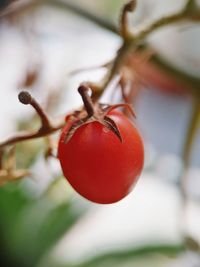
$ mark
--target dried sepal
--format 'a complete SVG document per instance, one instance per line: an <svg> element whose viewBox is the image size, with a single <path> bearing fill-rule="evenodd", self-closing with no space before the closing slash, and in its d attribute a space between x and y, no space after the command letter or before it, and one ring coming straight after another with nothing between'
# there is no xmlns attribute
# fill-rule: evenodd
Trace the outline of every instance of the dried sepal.
<svg viewBox="0 0 200 267"><path fill-rule="evenodd" d="M135 119L136 117L136 115L131 105L127 103L119 103L121 104L117 104L109 106L106 110L106 115L113 110L118 108L121 107L126 108L131 114Z"/></svg>
<svg viewBox="0 0 200 267"><path fill-rule="evenodd" d="M123 142L123 140L119 130L115 122L110 117L106 116L104 118L104 125L116 135L120 141L121 142Z"/></svg>
<svg viewBox="0 0 200 267"><path fill-rule="evenodd" d="M86 116L85 118L74 121L68 131L65 137L64 142L64 143L68 143L74 134L76 130L79 130L77 129L83 125L83 124L88 123L88 121L87 123L88 119Z"/></svg>
<svg viewBox="0 0 200 267"><path fill-rule="evenodd" d="M109 117L107 116L102 117L104 118L99 118L99 119L94 117L90 118L81 119L72 124L72 125L66 134L66 135L64 139L64 143L68 143L71 139L76 131L83 125L91 123L96 121L103 125L114 133L120 141L121 142L122 142L122 138L119 130L115 122Z"/></svg>
<svg viewBox="0 0 200 267"><path fill-rule="evenodd" d="M82 98L84 104L84 108L80 111L76 111L67 117L66 122L70 124L68 131L67 129L63 141L65 144L69 142L73 136L76 131L82 126L89 123L98 122L113 132L119 140L121 142L123 142L123 139L117 125L114 120L109 117L109 112L110 112L114 109L121 107L127 108L134 118L136 116L132 108L129 104L125 103L118 104L112 105L101 103L93 103L91 98L88 93L89 91L87 84L83 83L79 86L78 91Z"/></svg>

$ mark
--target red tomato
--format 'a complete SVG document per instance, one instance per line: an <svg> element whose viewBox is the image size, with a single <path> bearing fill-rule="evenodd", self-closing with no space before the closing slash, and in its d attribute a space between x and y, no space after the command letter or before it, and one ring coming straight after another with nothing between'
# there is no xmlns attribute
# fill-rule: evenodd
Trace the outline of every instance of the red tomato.
<svg viewBox="0 0 200 267"><path fill-rule="evenodd" d="M120 112L112 110L108 115L116 124L121 134L123 141L121 142L113 132L97 121L82 125L81 127L77 129L68 143L63 142L71 125L69 122L63 130L60 138L58 150L58 155L64 175L75 190L81 195L87 199L96 203L107 204L117 202L126 196L131 190L138 179L143 167L144 155L143 142L137 130L128 118Z"/></svg>

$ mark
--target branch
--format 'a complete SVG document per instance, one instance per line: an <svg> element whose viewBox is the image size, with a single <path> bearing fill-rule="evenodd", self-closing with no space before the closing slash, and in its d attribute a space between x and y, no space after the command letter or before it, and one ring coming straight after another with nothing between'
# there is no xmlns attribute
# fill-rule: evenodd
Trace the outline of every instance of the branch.
<svg viewBox="0 0 200 267"><path fill-rule="evenodd" d="M190 162L191 155L192 149L193 144L200 124L200 101L198 97L197 96L194 100L194 103L191 118L189 122L188 130L186 134L184 147L183 149L182 156L184 167L183 174L181 178L180 185L183 202L185 202L187 198L186 189L186 172L189 166Z"/></svg>
<svg viewBox="0 0 200 267"><path fill-rule="evenodd" d="M145 41L146 37L155 30L157 29L173 23L185 20L194 21L200 21L200 9L195 5L194 9L195 0L187 0L185 5L183 9L179 12L173 15L166 16L166 17L159 19L146 28L139 30L131 35L129 33L127 27L127 10L123 15L124 9L122 11L121 22L121 26L120 33L124 32L128 33L126 42L123 42L111 67L105 78L105 80L102 86L100 86L97 96L98 97L100 96L100 92L102 92L112 79L119 70L122 64L125 57L130 51L135 50L143 43L145 46L149 46ZM101 27L114 33L119 34L119 32L115 26L111 23L104 19L97 17L86 10L75 5L68 1L59 0L55 1L51 0L43 0L43 3L50 4L60 8L69 10L86 19L90 21L95 23ZM168 69L171 73L179 72L179 76L183 76L189 83L191 79L186 73L176 69L168 64ZM159 64L166 65L166 62L157 62L158 66ZM193 7L191 10L191 5Z"/></svg>
<svg viewBox="0 0 200 267"><path fill-rule="evenodd" d="M41 121L41 126L38 130L30 132L22 132L15 135L2 142L0 142L0 149L8 145L10 145L21 142L27 140L43 137L51 134L60 129L64 126L64 119L63 119L59 122L52 124L43 110L36 100L27 92L22 91L18 96L20 102L26 105L30 104L36 111Z"/></svg>
<svg viewBox="0 0 200 267"><path fill-rule="evenodd" d="M39 104L28 92L24 91L23 91L19 93L18 98L21 103L25 105L27 105L29 104L35 109L41 120L42 128L50 128L50 122L47 116Z"/></svg>
<svg viewBox="0 0 200 267"><path fill-rule="evenodd" d="M185 168L187 168L190 162L190 156L194 139L198 129L200 122L200 102L198 97L194 102L195 102L194 104L193 111L190 122L187 134L186 135L186 140L183 153L183 159Z"/></svg>
<svg viewBox="0 0 200 267"><path fill-rule="evenodd" d="M159 28L163 27L167 25L173 24L177 22L184 21L200 21L200 9L196 9L194 10L188 9L188 5L187 5L179 12L178 13L163 17L149 25L148 27L144 29L139 31L136 35L135 37L134 33L131 39L132 39L132 44L137 41L143 40L151 33Z"/></svg>
<svg viewBox="0 0 200 267"><path fill-rule="evenodd" d="M137 2L135 1L137 0L132 0L130 1L126 4L124 6L122 10L122 13L120 21L120 28L121 36L124 38L122 39L127 39L129 35L128 24L128 14L129 12L133 12L135 10Z"/></svg>
<svg viewBox="0 0 200 267"><path fill-rule="evenodd" d="M22 132L11 137L4 141L0 143L0 148L17 143L27 140L34 139L46 136L53 133L53 132L57 131L57 130L62 128L63 124L62 125L62 126L60 125L54 128L50 128L45 130L46 131L41 131L41 127L39 130L30 132L26 131L27 132Z"/></svg>
<svg viewBox="0 0 200 267"><path fill-rule="evenodd" d="M200 101L198 97L197 96L194 100L192 113L185 139L185 142L182 154L183 166L183 170L179 181L181 198L182 202L182 207L180 221L181 226L185 244L190 250L195 252L200 253L200 245L197 240L190 236L185 232L185 225L184 225L187 220L186 219L186 212L188 200L187 189L187 171L189 167L191 157L192 149L194 142L200 123Z"/></svg>
<svg viewBox="0 0 200 267"><path fill-rule="evenodd" d="M187 0L187 1L185 6L186 10L194 9L195 6L196 8L196 1L194 0Z"/></svg>
<svg viewBox="0 0 200 267"><path fill-rule="evenodd" d="M200 21L200 9L195 8L191 9L191 1L189 1L190 5L187 3L182 10L175 14L169 15L159 19L143 29L141 29L131 35L129 33L129 38L124 39L123 43L121 47L118 51L117 55L114 61L111 69L107 76L107 77L103 86L103 89L107 86L114 76L119 70L124 61L124 59L130 51L138 50L136 49L142 44L140 43L144 43L149 34L162 27L182 21L186 20L187 21Z"/></svg>

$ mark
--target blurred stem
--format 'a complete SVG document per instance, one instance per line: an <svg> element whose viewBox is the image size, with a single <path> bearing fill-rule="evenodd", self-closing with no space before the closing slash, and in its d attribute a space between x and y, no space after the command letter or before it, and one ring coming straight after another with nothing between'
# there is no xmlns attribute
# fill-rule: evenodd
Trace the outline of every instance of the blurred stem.
<svg viewBox="0 0 200 267"><path fill-rule="evenodd" d="M182 201L182 207L180 220L181 226L183 232L183 236L186 246L191 250L200 253L200 246L197 241L193 238L187 235L186 228L185 230L186 216L187 207L188 201L187 190L187 173L190 163L192 151L192 149L197 132L199 127L200 121L200 103L199 96L194 95L193 97L194 97L193 101L194 101L192 113L191 118L189 122L188 130L186 134L186 137L182 155L183 163L184 164L183 169L182 175L180 181L180 190Z"/></svg>
<svg viewBox="0 0 200 267"><path fill-rule="evenodd" d="M183 154L184 166L187 168L189 164L190 156L193 143L194 139L195 136L200 122L200 102L199 97L194 96L194 103L193 110L192 114L191 119L186 137L186 142L184 148Z"/></svg>
<svg viewBox="0 0 200 267"><path fill-rule="evenodd" d="M127 55L129 53L133 51L137 50L141 43L145 43L146 42L146 38L153 32L162 27L182 21L186 20L187 21L200 21L200 10L198 9L194 11L193 9L188 9L188 5L186 5L182 10L174 14L163 17L152 23L143 29L140 29L131 35L129 35L129 38L124 39L123 43L120 49L119 50L114 62L110 71L103 87L103 89L107 86L114 76L119 70L124 61L124 59Z"/></svg>
<svg viewBox="0 0 200 267"><path fill-rule="evenodd" d="M130 34L129 38L122 44L113 63L104 83L100 91L107 86L110 81L114 76L114 75L120 68L126 55L131 51L133 51L142 44L148 49L150 45L145 40L148 35L152 32L161 27L180 21L184 20L193 21L200 21L200 10L196 5L194 0L187 0L182 10L178 13L161 18L151 24L147 28L141 29L137 32ZM92 14L85 9L78 6L69 1L57 0L58 1L48 0L44 0L44 3L50 4L60 8L69 10L86 19L97 24L99 26L116 34L120 34L119 33L118 29L111 23L103 18L98 17ZM159 55L156 56L151 59L154 63L154 58L157 65L162 67L167 73L172 74L176 77L183 79L188 85L198 83L198 78L189 75L185 72L172 66L163 60L157 60L159 57ZM99 96L101 94L99 91Z"/></svg>
<svg viewBox="0 0 200 267"><path fill-rule="evenodd" d="M0 171L3 167L3 157L4 151L1 147L0 149Z"/></svg>
<svg viewBox="0 0 200 267"><path fill-rule="evenodd" d="M120 20L120 32L123 39L125 39L129 38L128 20L128 14L129 12L133 12L135 10L137 1L135 0L131 0L125 4L122 10L122 12Z"/></svg>
<svg viewBox="0 0 200 267"><path fill-rule="evenodd" d="M186 7L187 10L194 9L196 7L196 3L195 0L187 0Z"/></svg>
<svg viewBox="0 0 200 267"><path fill-rule="evenodd" d="M181 180L181 190L184 202L187 198L185 190L186 190L186 172L189 166L191 157L192 148L197 132L200 122L200 103L199 96L194 95L194 103L191 118L189 124L188 130L186 134L186 139L183 150L182 156L184 167L184 173Z"/></svg>
<svg viewBox="0 0 200 267"><path fill-rule="evenodd" d="M74 4L70 1L58 0L46 0L42 1L45 3L45 2L52 5L56 5L54 6L59 7L62 9L66 8L70 11L93 22L103 28L114 33L118 33L118 29L111 23L108 21L97 16L96 16L90 12L89 12L85 9L84 9L77 5L79 4Z"/></svg>

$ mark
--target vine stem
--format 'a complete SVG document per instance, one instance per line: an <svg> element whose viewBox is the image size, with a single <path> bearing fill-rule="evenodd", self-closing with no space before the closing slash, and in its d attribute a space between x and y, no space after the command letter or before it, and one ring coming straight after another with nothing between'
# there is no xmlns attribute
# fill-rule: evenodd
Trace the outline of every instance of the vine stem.
<svg viewBox="0 0 200 267"><path fill-rule="evenodd" d="M180 21L185 20L196 21L200 21L200 11L198 8L194 8L195 4L194 0L188 0L184 8L179 12L175 14L159 19L143 29L131 34L126 35L128 31L127 26L127 13L133 10L137 1L129 1L125 6L122 13L121 24L121 30L124 34L123 35L123 42L121 47L118 51L117 55L105 80L101 89L102 92L112 79L114 75L118 73L120 68L123 63L126 56L129 52L133 50L137 50L140 44L145 41L146 37L152 32L159 28ZM22 103L27 104L31 104L32 106L40 117L42 126L37 131L31 132L27 132L18 134L0 143L0 148L4 148L2 147L29 139L42 137L50 134L54 132L63 127L63 122L55 125L51 124L48 118L39 105L32 97L27 95L23 95L24 93L23 91L22 95L19 95L19 99ZM112 27L109 23L104 22L103 20L97 19L92 15L74 6L68 2L66 3L58 0L55 4L58 4L65 6L85 17L95 22L103 27L116 33L117 33L116 28ZM44 0L43 3L50 3L54 4L51 0ZM92 112L91 110L88 112Z"/></svg>
<svg viewBox="0 0 200 267"><path fill-rule="evenodd" d="M23 91L19 93L18 97L20 102L26 105L30 104L35 110L40 118L41 122L41 126L38 130L30 132L31 131L23 132L19 133L9 138L2 142L0 142L0 150L4 147L8 145L12 145L23 141L46 136L55 132L63 127L66 121L62 118L59 122L52 124L40 105L39 104L28 92L24 91Z"/></svg>
<svg viewBox="0 0 200 267"><path fill-rule="evenodd" d="M193 145L197 131L199 127L200 121L200 102L199 97L195 97L197 98L194 98L194 103L191 117L187 133L186 134L186 139L183 150L182 155L184 171L184 175L182 177L180 187L181 185L181 190L183 199L184 201L187 197L187 195L185 191L186 189L186 171L188 170L190 163L191 156L192 150Z"/></svg>
<svg viewBox="0 0 200 267"><path fill-rule="evenodd" d="M188 2L187 2L183 9L177 13L170 15L164 17L159 19L148 26L142 29L139 29L131 34L129 32L129 34L128 38L124 38L123 41L122 45L118 51L117 55L109 72L103 86L103 90L107 86L114 76L119 70L124 61L125 58L130 51L138 50L137 49L137 47L139 47L141 43L145 41L145 40L148 36L150 34L156 30L167 25L174 24L174 23L186 20L191 21L200 21L200 9L191 8L191 1L190 1ZM123 25L121 26L123 29ZM123 19L122 22L123 23Z"/></svg>
<svg viewBox="0 0 200 267"><path fill-rule="evenodd" d="M187 236L185 232L185 226L187 205L188 201L187 188L187 172L189 168L191 159L192 149L197 132L199 128L200 122L200 103L199 96L194 97L193 104L193 108L191 118L189 124L188 130L186 134L185 142L182 154L183 164L183 169L182 174L180 178L180 190L182 203L181 216L181 221L180 221L183 234L187 246L191 249L195 251L200 252L200 245L192 238Z"/></svg>
<svg viewBox="0 0 200 267"><path fill-rule="evenodd" d="M192 9L194 9L196 5L196 4L195 0L188 0L186 4L186 8L187 10Z"/></svg>
<svg viewBox="0 0 200 267"><path fill-rule="evenodd" d="M28 140L33 139L34 139L46 136L51 134L60 129L64 126L64 123L61 123L54 127L46 129L45 131L40 129L36 131L29 132L29 131L19 133L15 135L14 136L7 139L2 142L0 142L0 148L2 148L9 145L13 145L13 144Z"/></svg>
<svg viewBox="0 0 200 267"><path fill-rule="evenodd" d="M4 153L3 149L0 148L0 170L2 170L3 166L3 153Z"/></svg>
<svg viewBox="0 0 200 267"><path fill-rule="evenodd" d="M127 28L127 11L124 13L125 7L122 11L120 22L120 32L113 24L106 20L94 15L90 12L83 8L79 7L79 6L68 1L59 0L55 1L51 0L43 0L43 3L50 4L60 8L69 10L82 17L113 33L117 34L121 33L123 38L123 42L117 53L117 55L113 61L107 74L102 84L99 88L99 90L96 94L98 98L99 98L104 90L117 73L122 65L127 54L131 51L137 50L141 43L145 44L148 49L149 45L145 41L146 37L155 30L162 27L166 26L166 25L185 20L192 21L200 21L200 10L195 4L195 0L187 0L182 10L175 14L164 17L159 19L148 26L142 29L141 28L134 32L130 33ZM191 78L186 73L182 72L180 74L187 81L191 82ZM166 62L156 62L161 67L166 66ZM167 65L168 71L174 72L174 67ZM122 33L125 32L125 36L124 37ZM131 0L127 5L132 2ZM136 0L134 4L136 5Z"/></svg>
<svg viewBox="0 0 200 267"><path fill-rule="evenodd" d="M51 124L47 116L42 108L39 104L30 94L31 93L25 92L27 91L23 91L19 93L18 97L19 101L25 105L26 105L30 104L35 110L39 116L41 121L42 128L49 128L51 127L50 123Z"/></svg>
<svg viewBox="0 0 200 267"><path fill-rule="evenodd" d="M124 39L128 39L129 35L128 22L128 14L129 12L133 12L135 10L137 2L136 0L132 0L130 1L124 5L124 8L123 6L120 22L120 27L121 25L120 31L121 35L123 38Z"/></svg>

